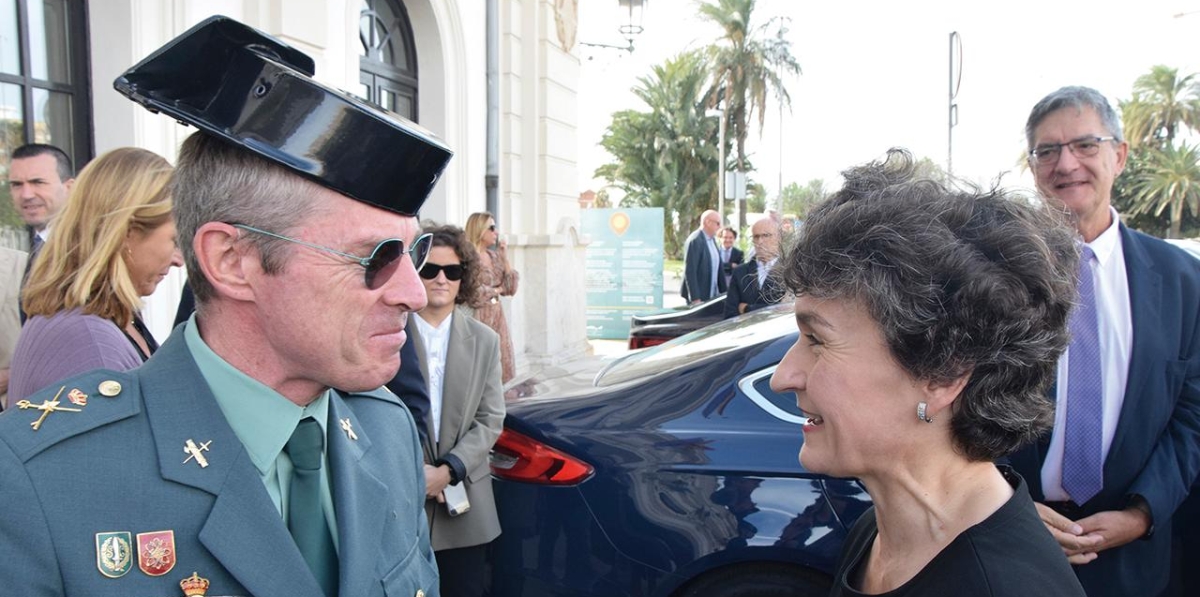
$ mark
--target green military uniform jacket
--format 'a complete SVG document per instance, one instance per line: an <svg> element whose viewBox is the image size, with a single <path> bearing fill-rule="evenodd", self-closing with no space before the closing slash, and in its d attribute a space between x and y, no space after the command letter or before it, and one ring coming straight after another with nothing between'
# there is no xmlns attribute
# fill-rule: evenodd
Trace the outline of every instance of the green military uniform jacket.
<svg viewBox="0 0 1200 597"><path fill-rule="evenodd" d="M145 365L129 372L95 371L67 380L30 398L28 409L14 408L0 415L0 501L7 509L0 519L0 593L24 597L77 596L165 597L184 595L180 582L194 575L208 580L207 596L318 597L321 593L246 452L225 419L185 344L182 325ZM424 482L421 451L411 416L396 396L383 390L359 394L333 393L329 406L328 457L339 538L340 595L358 597L438 595L437 573L424 512ZM38 408L54 398L62 385L58 408L48 413Z"/></svg>

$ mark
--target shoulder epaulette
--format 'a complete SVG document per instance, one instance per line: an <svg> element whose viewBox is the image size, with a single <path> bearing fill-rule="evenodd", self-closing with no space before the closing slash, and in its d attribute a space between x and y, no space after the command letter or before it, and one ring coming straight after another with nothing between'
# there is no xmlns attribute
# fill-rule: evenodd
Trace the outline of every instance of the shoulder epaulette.
<svg viewBox="0 0 1200 597"><path fill-rule="evenodd" d="M26 399L11 403L0 418L0 440L8 445L19 458L27 460L53 445L106 424L134 415L140 410L137 388L137 378L129 373L106 370L96 370L67 379L37 392Z"/></svg>

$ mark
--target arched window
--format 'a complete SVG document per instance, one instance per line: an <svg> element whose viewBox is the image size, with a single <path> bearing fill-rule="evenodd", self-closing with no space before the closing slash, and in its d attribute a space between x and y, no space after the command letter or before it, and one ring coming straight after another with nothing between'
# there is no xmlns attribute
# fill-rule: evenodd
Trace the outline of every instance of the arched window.
<svg viewBox="0 0 1200 597"><path fill-rule="evenodd" d="M360 46L360 93L363 98L411 120L417 121L417 90L418 86L416 54L411 25L403 4L395 0L363 0L359 26Z"/></svg>

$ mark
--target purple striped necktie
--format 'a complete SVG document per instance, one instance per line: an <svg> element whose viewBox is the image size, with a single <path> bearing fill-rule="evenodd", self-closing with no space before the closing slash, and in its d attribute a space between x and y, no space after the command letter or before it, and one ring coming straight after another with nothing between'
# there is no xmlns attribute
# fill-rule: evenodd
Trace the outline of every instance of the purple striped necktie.
<svg viewBox="0 0 1200 597"><path fill-rule="evenodd" d="M1066 427L1063 462L1062 486L1076 504L1083 504L1099 493L1103 484L1102 434L1103 398L1098 321L1095 287L1091 264L1096 258L1091 248L1083 244L1082 248L1078 283L1079 303L1070 318L1069 325L1071 340L1069 345L1066 411Z"/></svg>

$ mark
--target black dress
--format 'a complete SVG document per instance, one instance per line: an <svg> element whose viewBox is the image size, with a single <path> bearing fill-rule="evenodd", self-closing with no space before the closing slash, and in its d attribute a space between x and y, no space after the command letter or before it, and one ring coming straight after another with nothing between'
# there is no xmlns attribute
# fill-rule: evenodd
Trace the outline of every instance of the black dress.
<svg viewBox="0 0 1200 597"><path fill-rule="evenodd" d="M1033 597L1037 596L1086 597L1061 548L1041 522L1023 479L1008 467L999 467L1015 493L1002 507L982 522L965 530L948 545L913 578L893 591L881 594L888 596L910 596ZM852 588L869 553L877 532L875 509L871 507L853 526L844 547L830 597L845 597L867 595Z"/></svg>
<svg viewBox="0 0 1200 597"><path fill-rule="evenodd" d="M122 328L122 332L126 337L144 362L157 351L159 345L142 320L139 315L134 315L132 323L134 327L142 337L146 344L150 354L146 354L130 334L129 334Z"/></svg>

